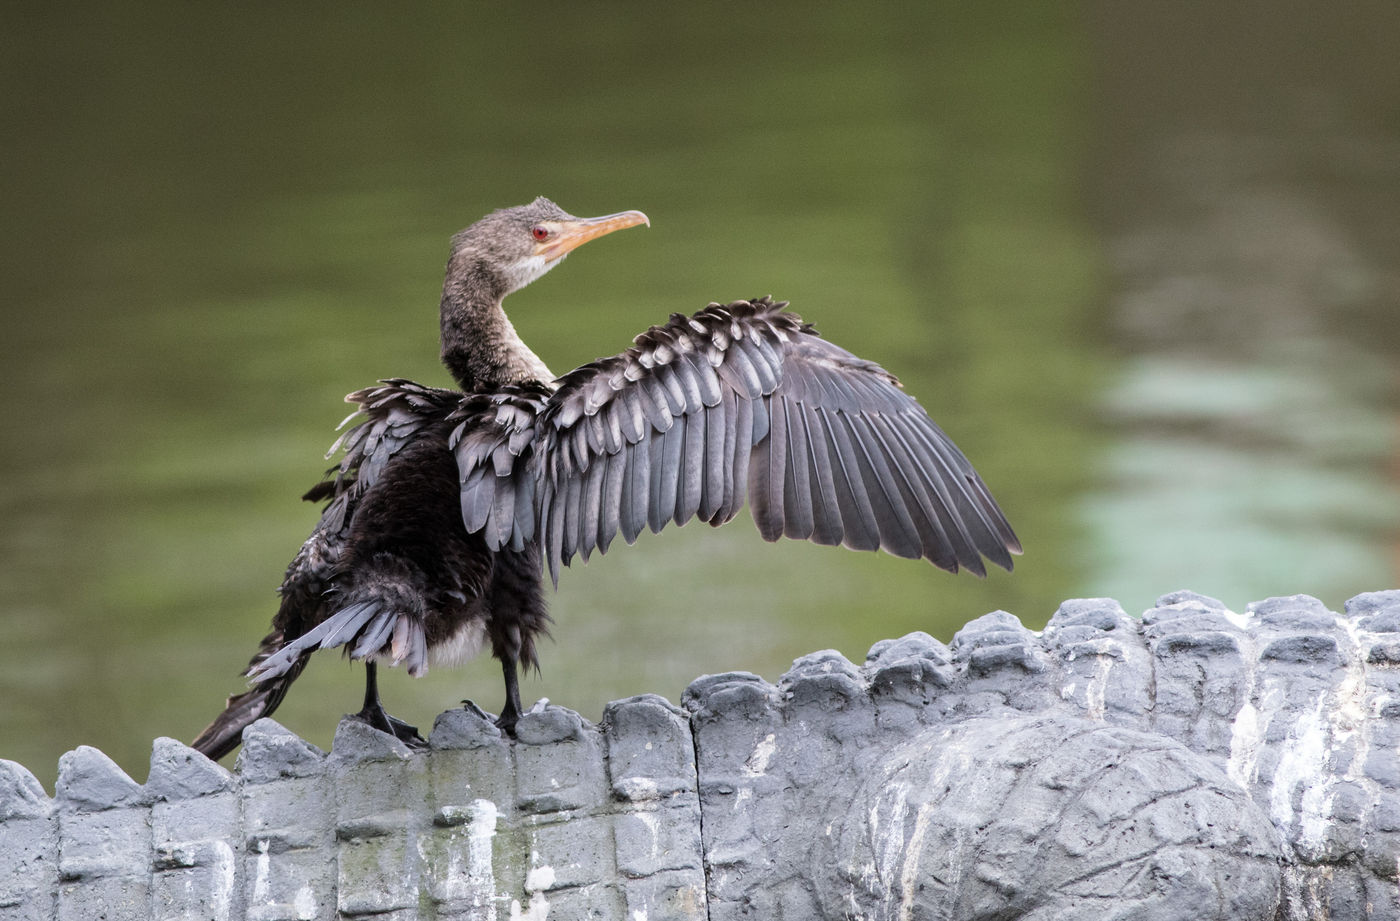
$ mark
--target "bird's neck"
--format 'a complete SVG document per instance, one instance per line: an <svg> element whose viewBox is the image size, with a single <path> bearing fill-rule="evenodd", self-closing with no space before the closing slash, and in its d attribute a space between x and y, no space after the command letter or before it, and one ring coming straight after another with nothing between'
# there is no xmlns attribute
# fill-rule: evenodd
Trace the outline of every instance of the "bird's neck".
<svg viewBox="0 0 1400 921"><path fill-rule="evenodd" d="M449 271L441 302L441 360L463 389L469 392L489 387L532 380L548 383L554 377L541 359L523 342L503 310L504 285L490 270L482 266L467 266L461 271Z"/></svg>

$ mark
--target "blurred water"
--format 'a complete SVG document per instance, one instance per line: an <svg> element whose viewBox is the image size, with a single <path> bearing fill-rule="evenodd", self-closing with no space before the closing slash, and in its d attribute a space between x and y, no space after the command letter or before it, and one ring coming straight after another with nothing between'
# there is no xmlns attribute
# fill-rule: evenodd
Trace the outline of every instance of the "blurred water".
<svg viewBox="0 0 1400 921"><path fill-rule="evenodd" d="M191 737L217 710L270 618L282 570L316 516L295 498L319 476L345 393L386 375L447 383L437 362L436 306L448 236L487 210L547 194L577 214L643 208L654 224L594 244L508 304L520 332L556 371L621 348L646 325L711 301L768 293L787 299L830 338L893 369L975 461L1028 548L1016 571L982 581L880 556L758 540L748 525L667 532L563 575L542 675L523 688L597 717L605 700L653 690L673 698L698 673L747 668L774 679L795 655L831 646L858 660L875 640L921 628L946 640L968 617L1001 607L1038 626L1064 596L1114 594L1137 611L1162 592L1188 586L1238 604L1268 594L1306 590L1329 602L1396 583L1396 340L1400 103L1392 55L1377 41L1395 15L1379 4L1319 30L1302 9L1271 13L1269 28L1192 3L1171 16L1126 3L1083 9L1023 3L986 11L922 4L860 11L780 4L713 14L629 5L436 9L432 19L356 5L215 11L170 4L0 11L5 210L0 210L5 429L0 458L0 756L23 761L50 784L58 754L81 743L102 746L140 780L152 736ZM359 672L328 655L309 669L277 717L324 746L340 712L358 708ZM414 682L389 674L384 695L394 713L421 722L464 695L498 708L499 671L484 661Z"/></svg>
<svg viewBox="0 0 1400 921"><path fill-rule="evenodd" d="M1394 5L1357 6L1341 17L1321 17L1307 4L1286 5L1261 17L1243 5L1191 3L1169 7L1104 5L1091 22L1101 50L1097 101L1102 118L1095 196L1109 272L1109 329L1118 358L1113 381L1099 399L1115 432L1099 459L1100 478L1078 505L1096 539L1087 579L1132 607L1149 604L1155 585L1205 585L1235 604L1272 594L1312 593L1335 605L1367 580L1393 578L1397 557L1397 367L1400 321L1400 73L1382 35L1400 24Z"/></svg>

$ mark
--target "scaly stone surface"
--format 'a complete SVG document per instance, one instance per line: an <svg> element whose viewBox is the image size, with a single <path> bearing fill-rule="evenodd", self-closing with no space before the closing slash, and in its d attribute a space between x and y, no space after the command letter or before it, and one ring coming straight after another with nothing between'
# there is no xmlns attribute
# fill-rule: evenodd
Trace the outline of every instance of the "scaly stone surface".
<svg viewBox="0 0 1400 921"><path fill-rule="evenodd" d="M147 918L271 921L624 918L633 921L787 919L1216 919L1400 918L1400 590L1359 594L1338 614L1308 595L1263 599L1238 614L1211 597L1181 590L1134 618L1111 599L1066 600L1038 633L1000 610L972 620L947 645L922 632L877 642L859 664L830 649L802 657L775 683L744 672L699 677L676 705L650 694L609 704L599 725L543 701L522 716L513 741L472 705L439 716L426 750L415 750L350 718L341 723L329 756L267 719L251 725L232 773L169 738L155 741L148 781L140 785L94 748L65 754L52 800L24 767L0 760L0 921Z"/></svg>
<svg viewBox="0 0 1400 921"><path fill-rule="evenodd" d="M37 921L53 917L56 906L58 832L54 806L33 774L16 762L0 759L0 917L17 921Z"/></svg>

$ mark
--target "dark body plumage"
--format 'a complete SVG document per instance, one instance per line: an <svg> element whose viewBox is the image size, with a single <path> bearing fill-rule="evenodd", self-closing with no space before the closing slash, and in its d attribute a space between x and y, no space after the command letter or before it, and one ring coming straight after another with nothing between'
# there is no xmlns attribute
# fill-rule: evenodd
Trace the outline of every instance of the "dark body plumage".
<svg viewBox="0 0 1400 921"><path fill-rule="evenodd" d="M361 407L339 443L343 460L306 498L328 501L319 523L287 570L273 627L247 671L254 681L193 744L214 758L236 747L246 724L273 711L314 650L342 645L369 667L364 719L413 742L417 733L382 712L375 687L375 661L405 664L415 676L437 661L458 662L488 643L503 668L508 696L498 722L509 731L521 713L515 664L536 665L534 640L549 624L541 584L542 567L557 581L559 565L672 522L726 523L748 501L761 533L926 559L944 569L985 574L984 557L1009 570L1020 543L971 464L888 372L824 340L780 303L764 298L710 307L650 329L620 356L594 361L556 379L516 335L500 306L504 296L535 279L583 241L646 220L637 212L578 220L540 198L530 205L493 213L455 237L442 302L443 360L462 388L460 393L393 379L347 397Z"/></svg>

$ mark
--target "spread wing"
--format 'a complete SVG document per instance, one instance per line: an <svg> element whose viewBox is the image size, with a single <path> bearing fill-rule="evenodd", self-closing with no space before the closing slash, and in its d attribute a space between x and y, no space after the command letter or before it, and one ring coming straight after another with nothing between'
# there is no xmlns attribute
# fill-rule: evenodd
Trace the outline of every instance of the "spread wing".
<svg viewBox="0 0 1400 921"><path fill-rule="evenodd" d="M328 458L343 448L344 454L339 464L328 471L327 479L305 495L308 500L330 499L318 527L338 534L347 524L359 500L378 480L387 462L420 432L429 426L440 423L459 407L464 397L460 392L424 386L404 379L387 379L374 386L346 395L346 402L359 404L359 408L341 423L341 427L357 422L340 436L327 453Z"/></svg>
<svg viewBox="0 0 1400 921"><path fill-rule="evenodd" d="M481 397L474 412L465 414L452 439L462 479L463 516L469 531L482 530L493 549L539 539L555 579L559 563L606 550L619 534L629 544L643 531L696 518L717 526L733 518L747 499L763 538L789 537L928 560L941 568L985 573L984 557L1009 570L1021 544L970 462L889 373L825 340L780 303L762 299L710 306L691 317L677 316L643 334L623 354L587 364L560 379L555 393Z"/></svg>

